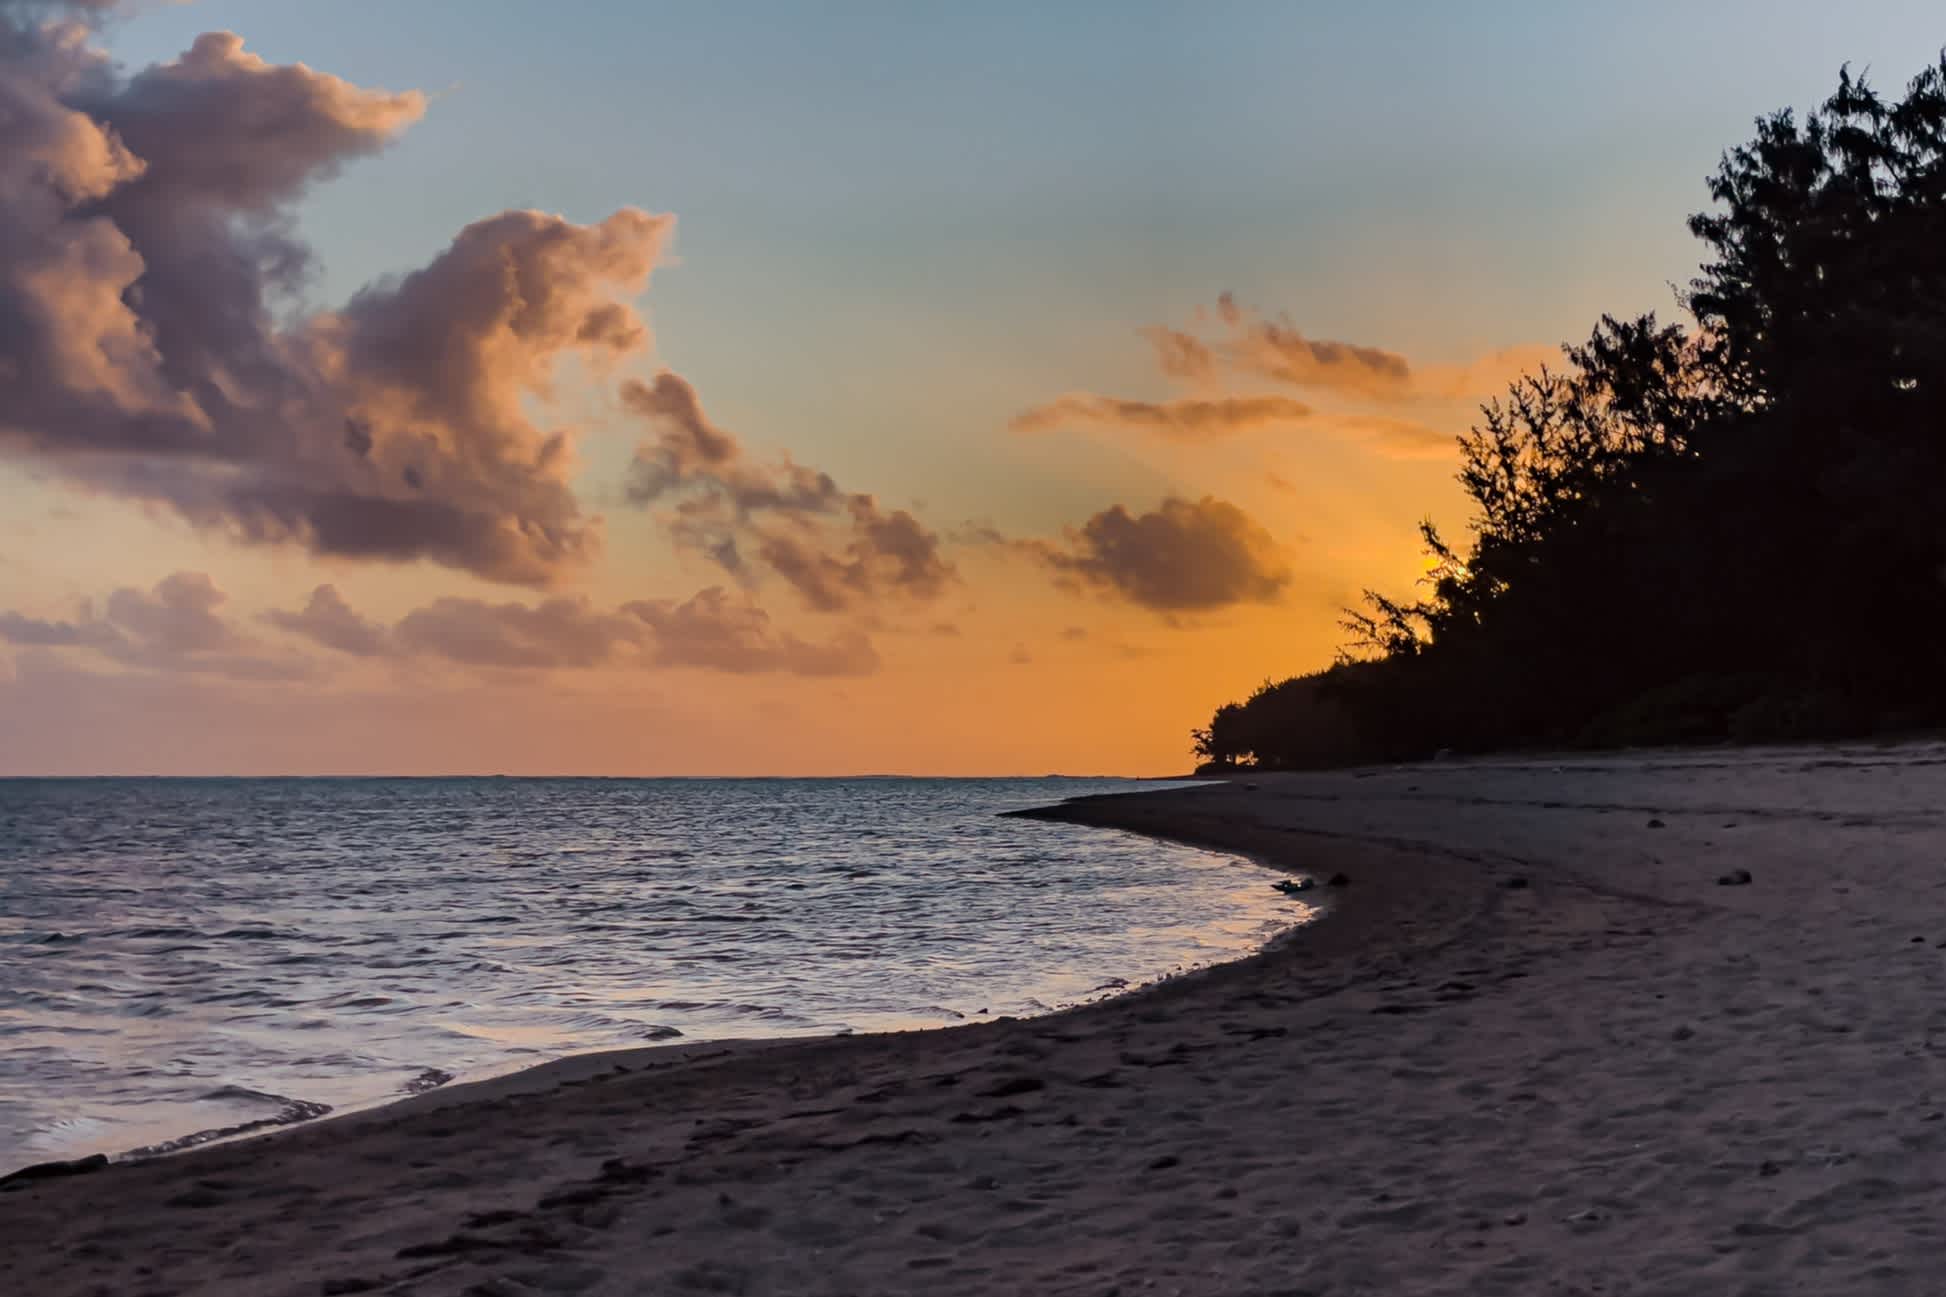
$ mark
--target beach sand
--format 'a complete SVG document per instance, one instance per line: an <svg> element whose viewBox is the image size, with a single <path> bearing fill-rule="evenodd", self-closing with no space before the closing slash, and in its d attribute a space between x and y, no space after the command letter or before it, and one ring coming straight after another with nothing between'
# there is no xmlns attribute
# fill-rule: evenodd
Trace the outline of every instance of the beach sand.
<svg viewBox="0 0 1946 1297"><path fill-rule="evenodd" d="M0 1285L19 1294L798 1294L1742 1294L1939 1293L1946 1254L1946 749L1930 746L1467 763L1277 777L1073 803L1056 816L1243 851L1294 874L1347 875L1325 918L1261 956L1068 1014L921 1033L601 1055L258 1139L0 1192Z"/></svg>

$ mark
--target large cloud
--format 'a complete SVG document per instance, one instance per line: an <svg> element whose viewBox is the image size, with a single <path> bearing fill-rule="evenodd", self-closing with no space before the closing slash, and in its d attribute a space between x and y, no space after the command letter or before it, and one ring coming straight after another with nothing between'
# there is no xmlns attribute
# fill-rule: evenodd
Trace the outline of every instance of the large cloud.
<svg viewBox="0 0 1946 1297"><path fill-rule="evenodd" d="M1193 441L1300 421L1312 415L1311 407L1293 399L1279 396L1237 396L1205 399L1187 398L1148 402L1081 393L1071 393L1013 416L1009 425L1014 431L1033 432L1082 423L1106 424L1142 428L1181 440Z"/></svg>
<svg viewBox="0 0 1946 1297"><path fill-rule="evenodd" d="M507 212L470 226L424 270L367 289L340 311L294 310L310 257L292 231L293 207L312 185L385 146L425 110L422 95L368 90L300 65L269 65L228 32L202 36L180 59L121 78L93 43L84 6L27 5L0 3L0 449L39 462L92 489L163 503L191 521L249 542L298 544L317 552L378 559L429 559L499 581L543 586L593 555L600 531L569 492L567 435L533 421L561 360L574 354L599 364L639 347L647 333L629 301L645 287L671 222L631 208L590 226L535 212Z"/></svg>
<svg viewBox="0 0 1946 1297"><path fill-rule="evenodd" d="M1022 542L1028 550L1064 576L1160 613L1209 611L1237 604L1275 602L1292 579L1280 548L1265 529L1237 506L1209 496L1197 501L1171 497L1150 513L1134 514L1119 504L1094 515L1058 544L1045 541Z"/></svg>
<svg viewBox="0 0 1946 1297"><path fill-rule="evenodd" d="M602 667L688 667L742 674L773 672L810 676L862 675L874 671L880 662L868 638L854 630L819 644L778 628L760 607L718 588L708 588L686 600L637 600L608 611L581 597L555 597L532 605L448 596L409 612L388 630L354 612L331 586L319 586L303 610L266 613L267 621L316 643L350 655L435 659L474 667L519 670L584 669Z"/></svg>
<svg viewBox="0 0 1946 1297"><path fill-rule="evenodd" d="M871 494L844 492L829 475L782 456L768 463L751 455L737 437L708 419L690 383L665 370L651 383L630 380L621 387L624 407L647 422L652 435L637 449L627 493L640 506L672 503L671 528L677 542L705 554L729 572L750 579L753 563L783 579L811 609L828 612L867 607L886 599L931 600L946 591L957 575L942 553L940 538L907 510L885 510Z"/></svg>
<svg viewBox="0 0 1946 1297"><path fill-rule="evenodd" d="M145 670L200 673L261 680L291 680L308 674L305 662L262 652L260 646L229 623L219 610L228 597L202 572L176 572L146 591L128 586L111 592L100 615L88 606L73 620L53 621L30 618L14 612L0 612L0 642L24 648L86 650L125 666Z"/></svg>

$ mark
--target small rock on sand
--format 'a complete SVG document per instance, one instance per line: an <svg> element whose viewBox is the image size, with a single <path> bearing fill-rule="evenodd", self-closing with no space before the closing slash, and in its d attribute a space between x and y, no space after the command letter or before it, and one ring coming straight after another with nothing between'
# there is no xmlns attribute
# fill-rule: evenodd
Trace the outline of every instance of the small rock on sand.
<svg viewBox="0 0 1946 1297"><path fill-rule="evenodd" d="M1742 886L1751 884L1754 880L1749 870L1742 868L1738 868L1718 877L1717 882L1718 886Z"/></svg>

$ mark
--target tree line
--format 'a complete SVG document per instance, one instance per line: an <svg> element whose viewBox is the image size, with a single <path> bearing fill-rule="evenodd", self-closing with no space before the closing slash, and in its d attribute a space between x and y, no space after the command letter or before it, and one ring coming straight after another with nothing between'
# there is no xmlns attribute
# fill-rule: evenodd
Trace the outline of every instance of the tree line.
<svg viewBox="0 0 1946 1297"><path fill-rule="evenodd" d="M1332 667L1263 686L1247 700L1223 705L1192 739L1205 764L1288 768L1421 758L1443 750L1804 739L1914 730L1946 722L1946 53L1890 102L1846 69L1832 98L1801 119L1788 109L1758 120L1755 138L1725 154L1708 187L1713 206L1688 220L1707 257L1679 299L1680 321L1605 318L1556 365L1518 379L1461 439L1458 479L1473 507L1469 540L1451 544L1430 521L1420 526L1433 571L1409 599L1369 591L1344 622L1351 641Z"/></svg>

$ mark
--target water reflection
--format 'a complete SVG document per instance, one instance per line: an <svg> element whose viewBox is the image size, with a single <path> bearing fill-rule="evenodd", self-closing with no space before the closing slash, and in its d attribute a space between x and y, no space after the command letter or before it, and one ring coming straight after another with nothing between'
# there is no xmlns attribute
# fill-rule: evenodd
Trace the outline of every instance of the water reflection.
<svg viewBox="0 0 1946 1297"><path fill-rule="evenodd" d="M1128 784L1039 780L665 781L504 780L187 781L0 781L0 1165L153 1142L281 1103L349 1105L403 1091L432 1069L466 1076L572 1052L662 1041L937 1026L989 1014L1039 1012L1172 971L1245 953L1307 910L1270 889L1268 875L1224 856L1111 832L997 818L997 812Z"/></svg>

